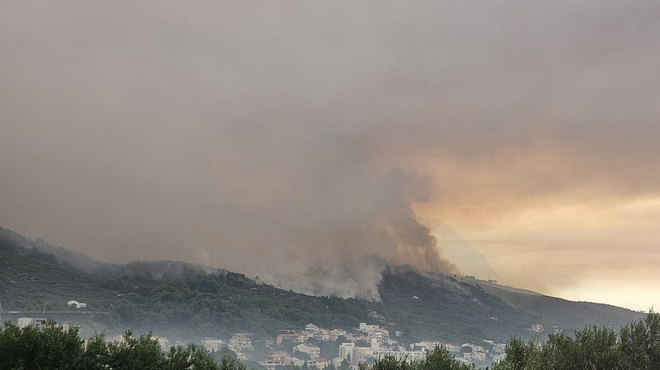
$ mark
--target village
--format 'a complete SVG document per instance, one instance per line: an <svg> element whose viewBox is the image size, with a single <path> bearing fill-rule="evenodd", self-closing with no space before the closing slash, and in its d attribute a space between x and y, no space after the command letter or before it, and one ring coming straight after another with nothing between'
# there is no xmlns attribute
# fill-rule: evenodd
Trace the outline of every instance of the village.
<svg viewBox="0 0 660 370"><path fill-rule="evenodd" d="M424 360L428 352L438 347L445 348L460 361L466 363L475 363L496 362L504 359L505 345L487 339L481 345L470 343L456 344L431 341L422 341L405 345L396 340L403 333L399 332L391 333L386 329L379 326L363 323L349 331L341 329L326 329L310 323L302 330L289 330L276 336L274 340L258 340L269 353L263 358L264 351L255 351L252 333L235 333L228 339L207 337L200 339L199 344L210 352L233 352L239 360L252 362L263 366L268 370L275 370L292 364L301 368L334 369L357 369L359 363L372 364L376 359L392 356L398 360L405 359L412 361ZM16 324L21 328L30 325L39 327L47 319L22 317L17 319ZM153 335L165 352L169 350L170 346L184 346L187 344L178 340L171 344L167 337ZM108 343L124 341L122 334L105 339ZM324 353L328 358L322 356L322 348L334 348L335 353ZM70 324L61 324L67 329Z"/></svg>
<svg viewBox="0 0 660 370"><path fill-rule="evenodd" d="M200 343L211 352L226 348L236 353L239 359L255 361L262 365L268 370L274 370L291 364L301 367L324 369L328 368L357 369L359 363L371 364L374 360L388 356L411 361L423 360L428 352L438 347L447 348L460 362L473 363L503 360L505 345L485 340L483 345L468 343L462 345L429 341L423 341L405 345L396 340L402 333L396 332L391 336L388 330L379 326L360 323L358 328L349 331L341 329L326 329L310 323L303 330L297 331L292 330L278 335L275 340L264 341L272 352L264 358L256 358L250 354L254 349L250 333L236 333L227 341L214 338L203 338ZM322 356L321 342L334 342L338 348L335 357L327 358ZM282 350L290 347L290 351Z"/></svg>

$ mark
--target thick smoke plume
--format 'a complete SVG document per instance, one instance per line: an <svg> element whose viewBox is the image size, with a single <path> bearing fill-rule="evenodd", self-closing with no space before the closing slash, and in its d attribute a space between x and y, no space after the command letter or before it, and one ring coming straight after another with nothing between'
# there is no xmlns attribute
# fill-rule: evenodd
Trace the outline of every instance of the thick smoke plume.
<svg viewBox="0 0 660 370"><path fill-rule="evenodd" d="M428 271L453 272L421 217L435 217L476 229L501 220L528 217L528 209L544 214L548 205L647 197L656 202L660 189L659 61L660 22L657 1L518 1L478 2L426 0L412 2L352 1L198 2L74 1L0 1L0 225L113 263L134 260L184 260L238 271L302 291L377 298L376 286L383 266L409 264ZM519 283L574 281L575 265L544 275L568 259L557 253L553 263L534 254L535 243L523 247L525 258L499 260L507 270L519 265ZM623 251L631 267L646 262L649 277L655 276L656 223L649 224L644 255L628 254L628 239L614 233L611 250ZM588 266L604 254L587 251L578 262ZM541 238L566 236L553 230ZM615 267L622 258L604 262ZM637 223L628 230L637 236ZM572 226L572 211L565 221Z"/></svg>
<svg viewBox="0 0 660 370"><path fill-rule="evenodd" d="M419 222L411 208L411 203L428 201L427 179L411 174L399 167L382 173L374 172L372 176L366 171L360 176L343 177L338 173L326 173L327 181L320 184L314 198L300 201L296 192L280 195L286 200L281 207L256 215L247 214L235 205L226 205L212 209L193 221L191 225L203 226L196 234L193 245L202 250L212 264L257 275L263 280L288 289L313 294L379 299L377 288L383 269L388 265L408 264L425 270L443 273L455 272L456 268L441 257L436 240L428 228ZM297 209L293 213L288 207L295 204ZM344 191L332 191L339 186Z"/></svg>

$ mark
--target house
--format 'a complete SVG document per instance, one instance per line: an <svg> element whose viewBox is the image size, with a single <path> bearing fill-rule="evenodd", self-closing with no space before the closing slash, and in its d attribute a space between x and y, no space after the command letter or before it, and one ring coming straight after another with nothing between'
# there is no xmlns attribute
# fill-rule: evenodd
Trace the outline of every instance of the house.
<svg viewBox="0 0 660 370"><path fill-rule="evenodd" d="M493 351L497 353L504 353L506 345L504 344L495 344L493 347Z"/></svg>
<svg viewBox="0 0 660 370"><path fill-rule="evenodd" d="M229 341L229 347L236 352L243 350L253 350L253 346L251 341L250 334L246 333L235 333Z"/></svg>
<svg viewBox="0 0 660 370"><path fill-rule="evenodd" d="M359 325L359 329L357 330L365 332L372 331L378 329L379 329L379 325L368 325L365 323L360 323Z"/></svg>
<svg viewBox="0 0 660 370"><path fill-rule="evenodd" d="M437 347L441 347L443 343L438 342L428 341L422 341L420 342L414 343L413 347L417 347L422 349L423 350L428 351L432 351Z"/></svg>
<svg viewBox="0 0 660 370"><path fill-rule="evenodd" d="M17 326L22 329L28 326L33 326L37 328L41 328L43 324L43 323L47 321L47 319L43 318L27 318L23 317L25 318L18 318L17 322Z"/></svg>
<svg viewBox="0 0 660 370"><path fill-rule="evenodd" d="M224 341L219 339L207 337L208 338L203 338L201 341L201 345L206 349L211 352L214 351L218 351L219 349L227 346L227 343Z"/></svg>
<svg viewBox="0 0 660 370"><path fill-rule="evenodd" d="M152 338L157 340L163 351L169 351L170 347L168 338L166 337L153 336Z"/></svg>
<svg viewBox="0 0 660 370"><path fill-rule="evenodd" d="M465 352L463 358L471 362L476 361L485 361L486 357L486 354L482 352Z"/></svg>
<svg viewBox="0 0 660 370"><path fill-rule="evenodd" d="M278 351L280 352L276 352L265 358L265 365L268 370L274 370L278 366L283 366L287 364L292 361L292 358L288 356L289 355L285 352Z"/></svg>
<svg viewBox="0 0 660 370"><path fill-rule="evenodd" d="M303 343L298 345L294 347L293 348L294 353L299 352L306 353L313 359L320 357L320 348L306 343Z"/></svg>
<svg viewBox="0 0 660 370"><path fill-rule="evenodd" d="M381 350L374 353L374 357L382 358L391 356L398 360L416 361L423 360L426 356L426 351L411 351L401 350L397 351L389 350Z"/></svg>
<svg viewBox="0 0 660 370"><path fill-rule="evenodd" d="M353 352L355 348L355 344L353 343L342 343L339 348L339 352L338 357L342 359L343 362L343 360L353 356Z"/></svg>
<svg viewBox="0 0 660 370"><path fill-rule="evenodd" d="M337 337L346 335L346 330L340 329L334 329L330 331L331 335L337 336Z"/></svg>
<svg viewBox="0 0 660 370"><path fill-rule="evenodd" d="M305 328L306 331L317 332L319 331L319 327L311 323L310 323L306 325Z"/></svg>
<svg viewBox="0 0 660 370"><path fill-rule="evenodd" d="M369 347L356 347L353 352L355 353L351 356L351 362L356 365L360 363L366 362L369 358L371 358L375 357L373 351L373 349Z"/></svg>
<svg viewBox="0 0 660 370"><path fill-rule="evenodd" d="M82 303L74 300L70 300L72 301L68 301L67 304L69 307L73 305L75 305L77 309L82 308L86 308L86 303Z"/></svg>
<svg viewBox="0 0 660 370"><path fill-rule="evenodd" d="M463 347L467 347L471 348L473 352L485 352L485 348L481 346L469 343L465 343L461 346Z"/></svg>
<svg viewBox="0 0 660 370"><path fill-rule="evenodd" d="M318 357L318 358L310 360L307 361L307 366L311 368L315 367L320 369L324 369L328 366L329 366L331 362L329 360L322 357Z"/></svg>
<svg viewBox="0 0 660 370"><path fill-rule="evenodd" d="M287 333L285 334L281 334L277 336L276 341L278 345L282 345L282 343L288 341L292 343L304 343L306 342L308 338L307 334L303 333Z"/></svg>
<svg viewBox="0 0 660 370"><path fill-rule="evenodd" d="M332 340L332 336L333 337L327 329L319 329L318 331L314 332L312 336L316 339L322 341L328 341ZM333 339L336 340L336 337Z"/></svg>
<svg viewBox="0 0 660 370"><path fill-rule="evenodd" d="M368 336L370 339L374 338L380 341L382 341L385 339L389 338L389 333L387 330L378 328L378 329L366 331Z"/></svg>

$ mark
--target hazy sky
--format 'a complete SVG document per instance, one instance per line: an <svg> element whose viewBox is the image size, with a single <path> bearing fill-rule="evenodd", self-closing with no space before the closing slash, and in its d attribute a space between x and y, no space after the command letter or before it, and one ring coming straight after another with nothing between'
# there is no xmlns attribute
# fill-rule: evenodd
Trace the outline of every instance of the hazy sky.
<svg viewBox="0 0 660 370"><path fill-rule="evenodd" d="M499 274L510 284L572 299L606 302L637 309L660 306L660 43L660 4L656 1L505 1L492 2L450 1L385 2L321 1L240 2L28 1L0 3L0 225L77 250L106 261L124 262L134 259L180 259L270 276L271 281L286 284L290 274L333 286L339 292L372 297L382 263L405 263L449 273L457 268L441 256L442 240L435 240L429 219L442 219L479 249Z"/></svg>

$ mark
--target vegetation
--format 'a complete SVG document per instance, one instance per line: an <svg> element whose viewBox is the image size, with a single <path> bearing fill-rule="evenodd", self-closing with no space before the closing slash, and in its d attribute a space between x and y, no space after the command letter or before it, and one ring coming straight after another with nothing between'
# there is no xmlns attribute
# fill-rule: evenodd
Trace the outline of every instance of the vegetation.
<svg viewBox="0 0 660 370"><path fill-rule="evenodd" d="M428 353L425 360L414 362L404 359L398 360L391 356L386 356L385 358L376 360L373 366L372 370L471 370L476 368L471 364L465 364L457 360L446 349L436 347L436 349ZM364 364L360 364L359 370L367 370L367 366Z"/></svg>
<svg viewBox="0 0 660 370"><path fill-rule="evenodd" d="M0 329L0 370L19 369L60 369L81 370L108 369L137 370L182 370L186 369L207 370L245 370L245 366L238 362L235 358L223 357L219 363L205 350L193 344L184 347L172 347L167 353L162 350L157 340L148 335L134 337L130 331L126 332L121 342L106 342L103 334L92 336L86 343L78 336L78 329L74 327L66 329L52 321L48 321L40 328L33 326L19 328L7 322Z"/></svg>
<svg viewBox="0 0 660 370"><path fill-rule="evenodd" d="M80 337L76 326L66 329L52 321L47 321L42 327L28 326L21 329L7 321L0 329L0 369L151 369L246 370L246 366L242 364L230 353L211 353L193 344L183 347L171 347L169 352L164 352L157 341L150 334L135 337L131 331L127 331L120 342L107 342L103 334L95 334L85 342ZM619 334L609 327L586 327L571 337L563 333L550 335L547 341L540 343L513 338L505 349L506 356L504 360L493 365L493 370L660 370L660 314L650 312L644 320L631 323L621 328ZM437 348L427 354L426 359L414 362L389 356L375 361L372 366L373 370L468 370L475 369L474 365L461 363L444 348ZM327 370L344 370L349 367L346 361L337 369L333 367ZM283 368L290 370L302 370L291 364ZM360 364L360 370L367 370L368 364Z"/></svg>
<svg viewBox="0 0 660 370"><path fill-rule="evenodd" d="M563 370L660 370L660 314L651 312L647 316L645 320L633 322L621 328L618 336L613 329L606 327L586 327L582 330L576 332L574 338L563 333L550 335L547 341L541 343L525 342L518 338L513 338L507 347L505 360L493 366L493 370L530 370L534 369Z"/></svg>
<svg viewBox="0 0 660 370"><path fill-rule="evenodd" d="M512 335L527 337L532 324L540 323L572 330L582 326L568 326L533 314L537 303L528 304L522 309L516 308L482 288L453 277L420 273L412 268L390 269L384 272L379 289L381 302L333 297L315 297L280 289L248 278L244 275L187 263L167 261L135 262L123 265L105 264L40 240L30 240L0 226L0 297L5 310L23 310L42 311L45 304L48 311L64 311L69 309L66 302L72 300L87 303L86 311L111 313L107 315L47 316L62 322L75 320L84 335L103 330L114 335L130 327L136 333L145 333L152 330L159 335L194 341L202 337L229 337L233 332L246 331L254 334L256 339L271 338L283 330L300 329L310 322L323 327L350 329L362 322L386 326L392 335L399 332L397 340L409 344L423 339L454 343L480 341L488 339L503 343ZM607 313L585 323L619 322L622 316ZM334 347L320 343L323 355L337 352ZM621 323L637 318L638 313L617 308L616 312L635 315ZM575 312L577 308L571 307L565 311ZM582 307L587 304L573 303Z"/></svg>

